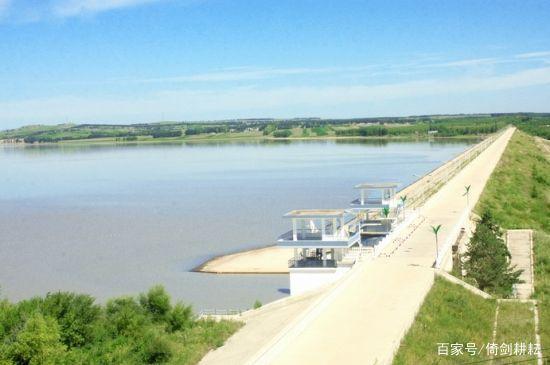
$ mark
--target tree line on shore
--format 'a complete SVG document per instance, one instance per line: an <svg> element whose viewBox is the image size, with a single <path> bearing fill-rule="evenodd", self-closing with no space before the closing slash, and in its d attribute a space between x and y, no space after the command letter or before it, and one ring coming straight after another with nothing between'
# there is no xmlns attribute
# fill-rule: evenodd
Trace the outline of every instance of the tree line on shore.
<svg viewBox="0 0 550 365"><path fill-rule="evenodd" d="M55 126L34 125L12 130L0 131L0 140L22 140L27 143L40 143L73 140L90 140L104 138L110 138L121 141L136 141L140 138L179 138L204 135L230 135L241 134L253 136L261 135L276 138L323 136L327 135L356 137L439 136L444 137L485 135L496 131L512 123L521 129L544 138L550 138L550 116L543 114L500 114L498 115L472 116L465 115L448 117L434 116L387 118L326 119L310 118L281 120L261 119L195 123L181 122L168 122L144 124L120 125L96 124L63 124Z"/></svg>
<svg viewBox="0 0 550 365"><path fill-rule="evenodd" d="M110 300L104 305L96 304L94 298L88 295L65 292L50 293L43 297L36 297L16 303L11 303L5 299L0 302L0 365L6 365L123 364L194 364L210 349L220 346L235 331L240 327L241 323L226 321L198 320L190 307L180 302L174 304L162 286L155 286L147 292L136 297L121 297Z"/></svg>

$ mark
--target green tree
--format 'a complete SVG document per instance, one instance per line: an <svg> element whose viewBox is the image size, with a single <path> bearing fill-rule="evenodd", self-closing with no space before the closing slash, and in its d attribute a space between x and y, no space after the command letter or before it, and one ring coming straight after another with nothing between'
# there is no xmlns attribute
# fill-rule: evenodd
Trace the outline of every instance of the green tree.
<svg viewBox="0 0 550 365"><path fill-rule="evenodd" d="M263 130L263 135L268 135L274 132L277 128L278 127L274 124L272 123L267 125L266 125Z"/></svg>
<svg viewBox="0 0 550 365"><path fill-rule="evenodd" d="M278 130L274 132L273 133L273 137L278 138L287 138L291 136L292 135L292 131L287 129L283 130Z"/></svg>
<svg viewBox="0 0 550 365"><path fill-rule="evenodd" d="M61 342L60 330L56 320L50 317L46 317L39 313L33 313L27 320L21 330L16 334L15 341L7 350L12 360L17 364L40 365L56 365L63 362L66 352L66 348Z"/></svg>
<svg viewBox="0 0 550 365"><path fill-rule="evenodd" d="M98 319L100 314L100 307L94 304L94 300L91 296L65 292L48 293L42 303L42 312L46 315L50 316L56 319L60 326L61 330L61 336L63 343L69 347L81 346L90 341L93 335L93 326Z"/></svg>
<svg viewBox="0 0 550 365"><path fill-rule="evenodd" d="M194 321L193 312L191 307L187 306L182 303L177 303L172 309L169 314L167 319L168 329L172 332L179 331L186 328L191 327Z"/></svg>
<svg viewBox="0 0 550 365"><path fill-rule="evenodd" d="M143 308L131 297L123 297L111 300L107 303L105 312L109 330L114 335L122 335L126 336L135 334L147 323L151 321L146 316Z"/></svg>
<svg viewBox="0 0 550 365"><path fill-rule="evenodd" d="M145 310L152 315L155 320L161 320L165 318L171 310L170 297L165 290L163 286L159 285L156 285L149 290L146 294L140 294L140 303Z"/></svg>
<svg viewBox="0 0 550 365"><path fill-rule="evenodd" d="M500 228L495 222L490 212L486 210L482 215L481 219L477 223L476 230L467 247L467 251L464 255L464 268L466 271L466 277L473 279L479 288L490 293L506 297L512 294L514 284L522 282L519 279L522 270L517 270L511 266L510 261L511 255L502 237Z"/></svg>

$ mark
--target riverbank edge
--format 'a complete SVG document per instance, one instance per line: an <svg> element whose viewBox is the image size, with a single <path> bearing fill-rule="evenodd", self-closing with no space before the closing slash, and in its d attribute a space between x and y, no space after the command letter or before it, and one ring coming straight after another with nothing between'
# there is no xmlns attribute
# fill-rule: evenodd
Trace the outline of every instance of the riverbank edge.
<svg viewBox="0 0 550 365"><path fill-rule="evenodd" d="M178 137L174 138L146 138L133 141L118 140L114 137L110 138L84 139L68 140L56 142L32 143L19 142L15 143L9 142L3 142L6 140L0 140L0 145L13 146L47 146L88 145L127 145L150 144L173 143L189 143L246 141L247 142L264 142L287 141L307 141L312 140L316 141L331 140L372 140L395 141L426 141L449 140L480 140L484 139L489 135L473 135L441 136L420 136L414 135L392 136L325 136L293 137L277 138L270 136L240 136L227 136L223 137L209 136L185 138Z"/></svg>
<svg viewBox="0 0 550 365"><path fill-rule="evenodd" d="M273 244L269 244L271 245L262 246L248 249L240 250L233 252L217 255L211 258L199 265L190 270L190 272L195 272L211 274L218 274L241 275L259 274L261 275L270 274L268 275L277 274L287 274L290 272L288 270L284 271L271 271L267 270L254 272L250 271L227 271L221 270L207 269L209 265L215 266L217 261L229 259L233 256L246 255L251 255L258 252L277 248L277 245Z"/></svg>

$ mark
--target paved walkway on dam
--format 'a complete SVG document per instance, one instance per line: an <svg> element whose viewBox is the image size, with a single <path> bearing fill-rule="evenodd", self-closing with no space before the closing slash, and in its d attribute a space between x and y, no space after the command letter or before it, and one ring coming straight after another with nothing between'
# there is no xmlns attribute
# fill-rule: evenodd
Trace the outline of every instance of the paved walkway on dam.
<svg viewBox="0 0 550 365"><path fill-rule="evenodd" d="M266 338L260 347L258 342L252 344L245 341L235 341L217 350L221 352L228 351L228 346L256 347L256 352L252 357L239 359L241 364L332 364L337 363L371 365L389 364L403 336L412 322L434 280L434 272L431 267L435 259L435 245L431 225L443 225L439 234L440 247L452 240L463 219L467 201L463 195L466 185L471 185L469 199L471 206L475 205L491 173L498 162L514 130L509 129L429 199L419 212L425 219L409 238L389 256L361 262L355 265L348 275L324 293L302 313L289 319L288 323L277 335ZM262 322L266 325L272 320L267 316ZM214 364L223 362L207 362Z"/></svg>

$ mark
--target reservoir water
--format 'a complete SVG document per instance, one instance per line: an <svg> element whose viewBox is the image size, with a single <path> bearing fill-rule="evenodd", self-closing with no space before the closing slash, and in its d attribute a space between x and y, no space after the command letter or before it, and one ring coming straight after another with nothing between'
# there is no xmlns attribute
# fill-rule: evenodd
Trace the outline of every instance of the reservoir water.
<svg viewBox="0 0 550 365"><path fill-rule="evenodd" d="M92 294L101 301L110 297L141 292L156 284L163 284L174 298L192 304L195 309L248 309L256 299L265 303L288 294L288 278L284 275L218 275L194 273L190 270L212 256L274 243L277 236L290 228L281 216L293 208L345 208L355 196L353 186L359 182L396 181L406 185L465 150L472 141L419 142L355 141L330 141L215 143L190 144L6 146L0 147L0 295L13 301L58 290L67 290Z"/></svg>

